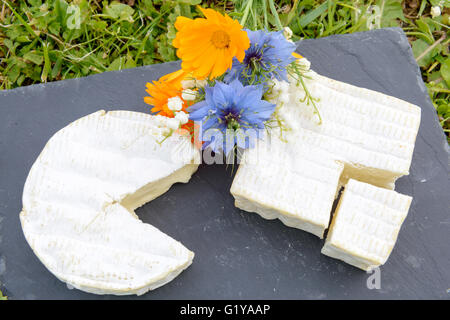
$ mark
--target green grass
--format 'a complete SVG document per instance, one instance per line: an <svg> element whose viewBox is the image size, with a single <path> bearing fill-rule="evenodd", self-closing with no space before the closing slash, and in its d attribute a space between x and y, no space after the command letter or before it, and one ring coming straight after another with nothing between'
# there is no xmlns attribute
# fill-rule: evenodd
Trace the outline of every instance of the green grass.
<svg viewBox="0 0 450 320"><path fill-rule="evenodd" d="M450 0L412 0L408 1L386 0L363 1L347 0L336 1L326 0L253 0L217 1L181 0L174 1L128 0L120 2L93 0L45 0L0 0L0 89L8 89L38 83L85 76L102 72L176 60L175 50L170 43L175 36L174 21L179 14L192 18L199 16L198 4L225 12L249 28L275 30L288 26L294 31L294 40L323 37L335 34L343 34L385 27L400 26L407 34L443 129L448 137L450 129L450 64L448 44ZM432 18L430 14L431 7L441 4L442 15Z"/></svg>

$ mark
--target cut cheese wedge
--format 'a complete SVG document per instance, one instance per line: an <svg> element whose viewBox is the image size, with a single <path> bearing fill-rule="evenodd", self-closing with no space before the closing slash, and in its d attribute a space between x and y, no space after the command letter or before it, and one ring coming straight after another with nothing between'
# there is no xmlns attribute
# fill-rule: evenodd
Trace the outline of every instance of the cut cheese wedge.
<svg viewBox="0 0 450 320"><path fill-rule="evenodd" d="M268 219L278 218L287 225L301 229L322 237L324 231L327 227L336 190L345 185L350 178L355 179L388 189L394 189L396 178L408 174L420 121L420 108L405 101L373 91L326 78L310 70L305 73L304 80L320 114L321 122L312 103L306 99L306 94L302 86L294 79L290 79L287 92L272 101L277 104L277 121L282 121L285 131L269 130L271 136L279 137L279 139L264 139L258 143L254 149L245 150L243 160L231 187L236 206L246 211L255 212ZM281 145L271 151L273 145ZM254 160L245 163L247 157Z"/></svg>
<svg viewBox="0 0 450 320"><path fill-rule="evenodd" d="M48 142L31 169L25 184L23 195L23 208L20 217L25 238L42 263L58 278L71 286L87 292L99 294L142 294L170 281L191 264L194 254L180 243L152 226L141 222L133 210L164 193L176 182L187 182L198 167L198 152L193 148L189 137L174 134L161 143L167 134L167 118L128 111L99 111L74 122L57 132Z"/></svg>
<svg viewBox="0 0 450 320"><path fill-rule="evenodd" d="M394 191L380 188L365 183L350 179L346 186L333 218L322 253L331 257L342 260L350 264L367 271L384 264L388 258L396 242L399 231L403 222L407 215L412 199L408 196L400 194Z"/></svg>

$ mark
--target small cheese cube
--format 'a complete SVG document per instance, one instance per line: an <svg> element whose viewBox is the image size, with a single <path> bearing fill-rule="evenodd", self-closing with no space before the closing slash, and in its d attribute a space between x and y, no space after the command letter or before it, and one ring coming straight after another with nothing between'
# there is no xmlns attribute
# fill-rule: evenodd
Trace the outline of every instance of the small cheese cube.
<svg viewBox="0 0 450 320"><path fill-rule="evenodd" d="M388 258L395 244L401 226L408 212L412 198L394 191L381 188L355 180L350 179L346 186L332 220L330 228L322 253L331 257L342 260L350 264L367 271L384 264Z"/></svg>

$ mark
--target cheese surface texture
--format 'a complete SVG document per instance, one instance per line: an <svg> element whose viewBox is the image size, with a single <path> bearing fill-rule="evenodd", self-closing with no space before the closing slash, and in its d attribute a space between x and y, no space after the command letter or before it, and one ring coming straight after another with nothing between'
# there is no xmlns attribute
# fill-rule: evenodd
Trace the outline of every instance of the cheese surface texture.
<svg viewBox="0 0 450 320"><path fill-rule="evenodd" d="M166 192L173 183L187 182L198 167L198 152L193 148L189 137L174 134L161 143L167 134L168 118L127 111L98 111L74 122L57 132L48 142L31 169L25 184L23 195L23 207L20 218L25 238L42 263L58 278L72 287L95 294L142 294L170 281L191 264L194 254L180 243L152 226L139 220L133 210Z"/></svg>
<svg viewBox="0 0 450 320"><path fill-rule="evenodd" d="M330 158L327 153L319 149L310 148L298 135L288 135L285 140L280 139L278 134L266 135L261 143L255 148L246 150L230 190L235 199L235 205L244 210L257 213L267 219L279 219L286 225L308 231L322 238L325 230L329 226L330 214L339 184L339 179L344 166Z"/></svg>
<svg viewBox="0 0 450 320"><path fill-rule="evenodd" d="M308 71L304 80L309 91L316 100L317 107L323 122L318 125L318 117L312 105L302 102L305 98L305 93L302 86L297 86L293 79L289 88L289 102L281 107L280 115L286 122L288 127L295 131L301 131L312 147L316 147L327 151L333 159L341 161L345 166L341 181L343 186L350 177L385 188L394 189L396 179L409 173L415 142L420 124L421 112L420 107L399 99L374 91L358 87L321 76L313 71Z"/></svg>
<svg viewBox="0 0 450 320"><path fill-rule="evenodd" d="M311 102L307 99L303 87L292 77L289 84L285 83L281 87L287 87L280 96L275 95L273 102L277 104L276 112L278 121L282 121L284 128L282 135L278 129L271 129L271 139L259 140L254 149L245 150L243 159L232 185L231 190L237 207L250 212L255 212L268 219L278 218L286 224L312 233L322 238L324 231L328 226L333 202L339 188L345 185L350 178L388 189L394 189L396 178L408 174L420 121L420 108L405 101L373 91L330 79L308 70L303 79L309 92L314 99L320 118ZM247 157L254 159L246 164Z"/></svg>
<svg viewBox="0 0 450 320"><path fill-rule="evenodd" d="M350 179L345 188L332 221L322 253L331 257L342 260L350 264L367 271L384 264L388 258L395 244L401 226L408 213L412 198L394 191L380 188L365 183Z"/></svg>

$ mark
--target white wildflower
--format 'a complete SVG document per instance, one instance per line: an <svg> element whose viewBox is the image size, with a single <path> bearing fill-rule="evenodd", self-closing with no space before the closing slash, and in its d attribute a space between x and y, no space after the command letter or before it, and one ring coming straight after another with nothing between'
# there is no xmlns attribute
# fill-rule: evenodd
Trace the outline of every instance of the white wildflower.
<svg viewBox="0 0 450 320"><path fill-rule="evenodd" d="M177 119L181 125L182 125L188 122L189 118L189 115L186 113L182 111L175 113L175 119Z"/></svg>
<svg viewBox="0 0 450 320"><path fill-rule="evenodd" d="M283 34L287 40L290 40L293 34L292 30L288 27L284 27L283 32Z"/></svg>
<svg viewBox="0 0 450 320"><path fill-rule="evenodd" d="M270 94L266 97L272 102L275 103L280 102L287 103L289 100L289 83L285 81L284 80L280 81L274 78L273 80L272 78L270 85L272 85L272 89Z"/></svg>
<svg viewBox="0 0 450 320"><path fill-rule="evenodd" d="M431 13L432 18L433 18L437 17L441 15L441 10L440 6L433 6L431 9L430 13Z"/></svg>
<svg viewBox="0 0 450 320"><path fill-rule="evenodd" d="M195 79L188 79L186 80L182 80L181 83L183 89L188 89L195 88L196 84L196 83Z"/></svg>
<svg viewBox="0 0 450 320"><path fill-rule="evenodd" d="M205 87L208 83L207 80L196 80L196 86L197 88L201 88Z"/></svg>
<svg viewBox="0 0 450 320"><path fill-rule="evenodd" d="M169 98L168 101L168 108L173 111L179 111L181 110L183 105L183 101L181 100L179 96L174 96L176 97Z"/></svg>
<svg viewBox="0 0 450 320"><path fill-rule="evenodd" d="M302 70L308 70L310 69L310 65L311 65L310 61L305 58L299 58L301 59L297 59L296 64L297 62L297 65L301 67Z"/></svg>
<svg viewBox="0 0 450 320"><path fill-rule="evenodd" d="M192 101L196 99L197 93L196 91L189 89L184 89L182 93L182 98L186 101Z"/></svg>

